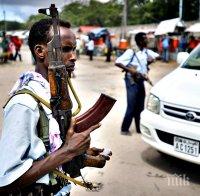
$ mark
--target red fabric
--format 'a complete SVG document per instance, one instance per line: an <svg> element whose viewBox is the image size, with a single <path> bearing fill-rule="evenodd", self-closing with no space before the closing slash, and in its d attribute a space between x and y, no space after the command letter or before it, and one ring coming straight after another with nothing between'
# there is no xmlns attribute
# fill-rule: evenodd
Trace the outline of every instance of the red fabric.
<svg viewBox="0 0 200 196"><path fill-rule="evenodd" d="M86 34L90 32L92 30L96 28L100 28L97 26L80 26L78 30L78 32L80 32Z"/></svg>
<svg viewBox="0 0 200 196"><path fill-rule="evenodd" d="M170 45L170 52L175 52L179 45L179 40L176 38L172 39L171 38Z"/></svg>
<svg viewBox="0 0 200 196"><path fill-rule="evenodd" d="M14 44L16 48L16 49L20 49L22 44L22 40L16 36L12 37L11 39Z"/></svg>
<svg viewBox="0 0 200 196"><path fill-rule="evenodd" d="M190 40L189 43L189 48L193 49L198 45L198 41L196 40Z"/></svg>

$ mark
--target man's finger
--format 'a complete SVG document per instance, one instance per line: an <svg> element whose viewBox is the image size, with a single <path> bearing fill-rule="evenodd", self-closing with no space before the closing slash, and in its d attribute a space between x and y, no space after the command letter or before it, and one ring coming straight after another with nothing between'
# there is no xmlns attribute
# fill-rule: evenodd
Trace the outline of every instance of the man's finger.
<svg viewBox="0 0 200 196"><path fill-rule="evenodd" d="M99 128L101 125L100 123L97 124L90 127L90 128L83 132L84 133L87 135L91 133L93 131Z"/></svg>
<svg viewBox="0 0 200 196"><path fill-rule="evenodd" d="M103 152L104 149L100 149L95 147L91 147L93 148L88 149L87 154L89 155L96 156L100 154L102 152Z"/></svg>
<svg viewBox="0 0 200 196"><path fill-rule="evenodd" d="M66 137L69 138L74 134L74 127L76 123L76 119L74 118L71 119L71 120L69 129L68 129Z"/></svg>
<svg viewBox="0 0 200 196"><path fill-rule="evenodd" d="M100 149L95 147L92 147L91 150L97 152L103 152L104 149Z"/></svg>
<svg viewBox="0 0 200 196"><path fill-rule="evenodd" d="M108 161L109 159L110 161L110 157L108 156L103 155L99 155L99 156L104 158L104 159Z"/></svg>

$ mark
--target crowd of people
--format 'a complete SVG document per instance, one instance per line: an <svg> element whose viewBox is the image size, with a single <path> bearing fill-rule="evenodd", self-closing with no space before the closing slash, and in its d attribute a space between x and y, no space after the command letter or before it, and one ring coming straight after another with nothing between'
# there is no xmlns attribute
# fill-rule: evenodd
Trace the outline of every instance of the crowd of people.
<svg viewBox="0 0 200 196"><path fill-rule="evenodd" d="M189 52L189 53L200 43L200 39L194 36L187 33L183 33L182 35L167 35L169 34L159 36L155 36L151 42L152 43L153 43L151 47L150 48L157 52L158 52L161 57L162 61L168 63L170 59L176 60L175 59L178 52ZM120 50L116 44L117 43L113 44L113 40L111 38L109 34L104 37L96 39L92 37L88 36L89 37L89 41L84 41L79 38L78 39L78 46L77 53L79 58L80 54L84 54L88 55L90 61L92 61L94 56L98 55L102 55L105 56L105 61L109 63L112 59L112 55L118 57L125 52L125 48L122 52ZM132 47L131 43L129 46ZM101 44L99 43L101 40Z"/></svg>
<svg viewBox="0 0 200 196"><path fill-rule="evenodd" d="M5 63L9 60L11 60L16 61L18 57L20 61L22 61L22 57L20 51L21 47L23 43L22 38L21 40L18 36L12 35L7 35L5 31L3 33L2 31L2 36L0 42L0 61L4 63Z"/></svg>
<svg viewBox="0 0 200 196"><path fill-rule="evenodd" d="M88 56L90 61L92 61L94 57L95 56L102 55L100 56L105 56L105 61L107 62L111 62L111 58L113 54L114 48L112 43L111 36L109 32L108 32L100 37L96 38L93 34L89 33L86 37L88 38L82 39L81 38L80 34L77 35L76 42L76 52L78 60L80 58L80 54L84 54Z"/></svg>
<svg viewBox="0 0 200 196"><path fill-rule="evenodd" d="M200 40L194 36L193 35L189 35L186 33L185 33L180 36L181 37L175 36L163 35L156 38L156 48L158 52L162 57L162 60L165 62L169 62L170 58L170 53L184 52L188 52L190 53L200 42Z"/></svg>

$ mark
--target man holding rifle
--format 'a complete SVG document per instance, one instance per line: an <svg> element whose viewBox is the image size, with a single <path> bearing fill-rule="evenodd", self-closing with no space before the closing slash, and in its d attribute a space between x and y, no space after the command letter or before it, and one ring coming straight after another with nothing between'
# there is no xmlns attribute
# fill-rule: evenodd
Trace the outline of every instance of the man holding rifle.
<svg viewBox="0 0 200 196"><path fill-rule="evenodd" d="M137 133L140 133L140 114L144 108L145 92L144 81L147 81L151 86L152 84L148 76L148 65L152 63L156 58L159 58L159 54L156 53L151 50L147 49L147 37L145 33L140 32L135 35L135 41L139 49L139 51L135 53L136 52L131 49L127 49L116 61L115 65L121 68L126 72L125 77L125 81L127 93L127 107L125 115L122 123L121 130L121 134L124 135L131 135L131 132L129 130L133 117L135 120L135 125Z"/></svg>
<svg viewBox="0 0 200 196"><path fill-rule="evenodd" d="M1 151L0 156L1 167L0 168L0 195L50 195L58 193L57 195L69 195L68 183L65 184L62 180L56 179L52 173L57 167L61 171L63 170L62 165L68 164L80 169L87 166L98 167L103 167L111 154L103 155L99 155L104 149L90 148L90 133L101 126L98 124L90 127L86 130L80 133L75 133L74 128L77 120L72 120L64 139L65 140L61 140L59 127L58 123L52 115L51 110L27 93L16 94L20 91L26 89L36 94L44 100L50 101L50 87L48 79L48 75L49 57L48 58L49 49L46 44L51 41L53 34L52 19L43 19L33 25L30 31L29 38L29 46L36 63L35 71L27 72L21 75L19 79L14 86L10 93L12 97L6 105L4 109L4 122L0 144ZM68 74L74 70L76 58L76 38L74 34L71 30L69 22L59 21L59 28L62 53L62 61L66 66ZM41 129L45 129L48 126L48 138L41 139ZM41 122L46 116L49 124L40 126ZM76 164L76 157L84 155L82 159L78 159ZM71 166L66 170L71 172ZM41 110L45 116L41 117ZM91 158L87 162L87 157ZM79 173L74 176L80 175Z"/></svg>

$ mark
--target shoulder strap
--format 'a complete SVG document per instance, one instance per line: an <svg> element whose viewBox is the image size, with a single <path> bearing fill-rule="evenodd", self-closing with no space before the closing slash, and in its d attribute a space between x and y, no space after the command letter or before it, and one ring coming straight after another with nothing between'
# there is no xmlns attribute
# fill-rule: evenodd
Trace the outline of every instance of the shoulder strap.
<svg viewBox="0 0 200 196"><path fill-rule="evenodd" d="M133 49L133 54L128 64L126 65L129 66L133 59L135 55L135 51Z"/></svg>
<svg viewBox="0 0 200 196"><path fill-rule="evenodd" d="M142 65L137 55L135 53L135 56L140 66L142 66Z"/></svg>
<svg viewBox="0 0 200 196"><path fill-rule="evenodd" d="M148 52L147 48L145 48L145 54L147 55L147 59L149 55Z"/></svg>
<svg viewBox="0 0 200 196"><path fill-rule="evenodd" d="M34 93L30 90L26 89L21 89L23 90L20 90L14 94L8 99L6 103L3 107L4 109L5 107L12 98L17 95L22 94L28 94L32 96L38 103L40 103L44 104L47 108L51 109L50 107L50 103L45 100L36 94Z"/></svg>
<svg viewBox="0 0 200 196"><path fill-rule="evenodd" d="M39 137L43 142L48 153L50 147L49 136L49 121L43 108L41 104L41 103L43 104L50 109L50 104L42 98L36 94L34 93L30 90L26 89L22 89L14 94L9 98L4 106L5 107L12 98L17 95L22 94L28 94L32 96L38 104L39 111L40 117L37 126L38 135Z"/></svg>

